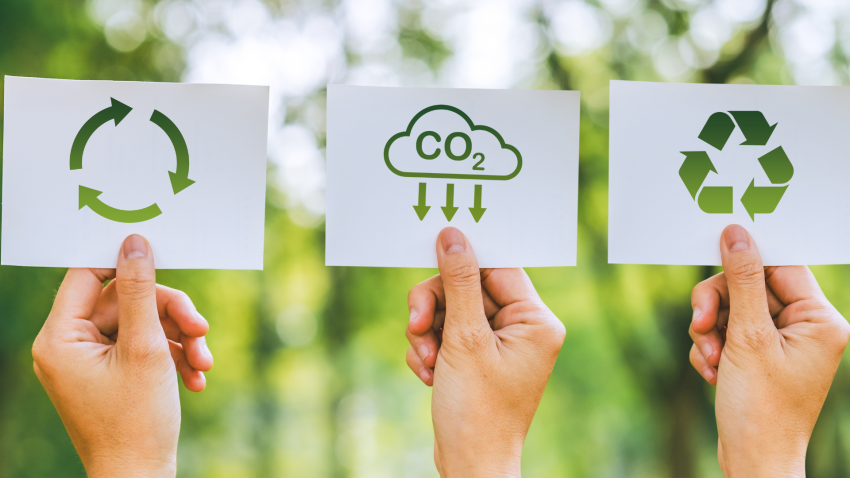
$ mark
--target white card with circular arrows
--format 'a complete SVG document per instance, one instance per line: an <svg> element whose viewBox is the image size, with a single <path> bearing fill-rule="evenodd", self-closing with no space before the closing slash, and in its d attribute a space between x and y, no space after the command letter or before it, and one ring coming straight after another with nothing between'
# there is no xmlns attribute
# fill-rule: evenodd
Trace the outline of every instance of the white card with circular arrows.
<svg viewBox="0 0 850 478"><path fill-rule="evenodd" d="M612 81L610 91L609 206L609 262L614 263L720 265L719 238L724 227L734 223L744 226L753 236L766 265L850 264L850 148L846 139L850 123L850 88L838 87L679 84Z"/></svg>
<svg viewBox="0 0 850 478"><path fill-rule="evenodd" d="M528 267L573 266L576 262L579 119L580 97L578 92L417 88L393 88L329 85L328 90L326 243L326 265L338 266L436 267L436 237L443 228L454 225L468 237L482 267Z"/></svg>
<svg viewBox="0 0 850 478"><path fill-rule="evenodd" d="M3 265L54 267L85 267L114 268L122 239L131 234L142 234L151 243L158 269L263 269L263 256L268 90L265 86L200 85L136 82L82 81L5 77L3 151L2 236L0 258Z"/></svg>

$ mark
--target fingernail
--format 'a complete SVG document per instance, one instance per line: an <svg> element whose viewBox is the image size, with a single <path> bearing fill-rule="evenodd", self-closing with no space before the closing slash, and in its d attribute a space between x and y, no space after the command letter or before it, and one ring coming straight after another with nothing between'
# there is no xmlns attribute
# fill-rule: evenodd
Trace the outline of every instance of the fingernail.
<svg viewBox="0 0 850 478"><path fill-rule="evenodd" d="M699 319L701 315L701 310L699 307L695 307L693 311L693 315L692 320L695 321Z"/></svg>
<svg viewBox="0 0 850 478"><path fill-rule="evenodd" d="M138 235L131 235L124 240L123 251L125 259L130 260L140 258L145 258L147 255L147 245L144 239Z"/></svg>
<svg viewBox="0 0 850 478"><path fill-rule="evenodd" d="M749 247L749 236L745 229L738 225L730 225L726 230L725 239L730 252L742 250L747 250Z"/></svg>
<svg viewBox="0 0 850 478"><path fill-rule="evenodd" d="M210 350L207 345L205 341L204 343L203 341L201 349L201 353L207 358L212 359L213 357Z"/></svg>
<svg viewBox="0 0 850 478"><path fill-rule="evenodd" d="M706 360L710 359L709 358L713 353L713 348L708 344L704 344L702 348L702 353Z"/></svg>
<svg viewBox="0 0 850 478"><path fill-rule="evenodd" d="M465 242L463 234L457 229L449 226L448 228L444 229L440 239L445 253L450 254L462 252L465 250Z"/></svg>
<svg viewBox="0 0 850 478"><path fill-rule="evenodd" d="M431 370L426 367L424 367L420 370L419 375L420 377L423 382L427 382L431 377Z"/></svg>
<svg viewBox="0 0 850 478"><path fill-rule="evenodd" d="M714 367L706 366L704 369L704 375L707 381L709 381L713 380L716 374L713 368Z"/></svg>
<svg viewBox="0 0 850 478"><path fill-rule="evenodd" d="M412 323L418 316L418 312L414 309L410 309L409 322L410 323Z"/></svg>
<svg viewBox="0 0 850 478"><path fill-rule="evenodd" d="M424 344L419 346L418 351L420 357L423 361L430 355L430 351L428 347Z"/></svg>

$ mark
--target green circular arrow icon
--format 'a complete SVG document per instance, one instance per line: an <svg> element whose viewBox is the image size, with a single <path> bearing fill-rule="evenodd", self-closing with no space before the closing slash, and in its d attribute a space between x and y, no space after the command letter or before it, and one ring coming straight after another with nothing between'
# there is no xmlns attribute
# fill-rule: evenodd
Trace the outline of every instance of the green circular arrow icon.
<svg viewBox="0 0 850 478"><path fill-rule="evenodd" d="M769 214L774 212L786 190L794 172L793 166L781 145L757 159L761 165L772 185L756 187L754 178L741 198L742 203L753 221L755 214ZM679 170L679 174L693 199L697 202L702 211L713 214L733 213L733 188L725 186L701 186L710 172L718 173L706 151L681 152L687 157ZM741 145L766 145L778 123L771 126L760 111L731 111L714 113L709 118L698 137L703 141L719 151L723 150L735 128L736 122L747 140Z"/></svg>
<svg viewBox="0 0 850 478"><path fill-rule="evenodd" d="M175 195L187 188L196 182L188 178L190 164L188 148L184 138L178 127L166 116L156 109L149 120L165 132L169 138L175 150L177 166L175 172L169 172L170 181ZM75 138L71 149L70 160L70 170L80 170L83 166L83 154L87 143L96 130L101 126L113 120L116 127L133 109L111 97L111 106L100 111L90 118L81 128ZM79 210L88 207L97 214L112 221L124 223L138 223L150 220L162 214L162 212L156 203L139 210L123 210L111 207L102 202L99 198L102 192L80 185L79 190Z"/></svg>

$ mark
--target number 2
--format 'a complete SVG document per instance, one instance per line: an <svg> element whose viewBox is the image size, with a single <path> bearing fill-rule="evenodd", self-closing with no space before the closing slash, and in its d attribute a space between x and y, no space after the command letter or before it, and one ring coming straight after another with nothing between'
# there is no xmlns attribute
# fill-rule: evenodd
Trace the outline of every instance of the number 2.
<svg viewBox="0 0 850 478"><path fill-rule="evenodd" d="M479 161L474 165L472 169L482 171L486 169L483 167L479 167L484 161L485 160L485 156L481 153L475 153L477 154L473 155L473 159L477 159L480 155L480 161Z"/></svg>

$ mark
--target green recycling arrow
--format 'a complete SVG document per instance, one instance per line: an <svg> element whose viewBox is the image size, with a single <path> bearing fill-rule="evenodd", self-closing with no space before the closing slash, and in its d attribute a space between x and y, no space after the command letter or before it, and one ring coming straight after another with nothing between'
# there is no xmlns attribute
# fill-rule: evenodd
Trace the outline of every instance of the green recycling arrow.
<svg viewBox="0 0 850 478"><path fill-rule="evenodd" d="M697 138L702 140L717 149L722 150L734 130L735 125L731 118L726 114L722 112L718 112L711 115Z"/></svg>
<svg viewBox="0 0 850 478"><path fill-rule="evenodd" d="M698 204L701 210L707 213L714 214L724 214L733 212L733 187L708 186L703 188L699 195Z"/></svg>
<svg viewBox="0 0 850 478"><path fill-rule="evenodd" d="M419 183L418 205L413 206L421 222L422 221L430 209L430 206L426 206L426 183L422 182L423 183Z"/></svg>
<svg viewBox="0 0 850 478"><path fill-rule="evenodd" d="M99 127L113 119L116 127L128 115L132 108L110 97L111 102L111 106L100 111L90 118L81 128L77 134L72 145L70 156L70 170L77 170L82 169L83 159L83 153L87 143L90 138Z"/></svg>
<svg viewBox="0 0 850 478"><path fill-rule="evenodd" d="M111 207L102 202L99 197L103 192L82 186L79 186L79 210L87 206L95 213L105 218L116 222L127 223L138 223L147 221L158 216L162 213L159 207L155 204L140 210L122 210Z"/></svg>
<svg viewBox="0 0 850 478"><path fill-rule="evenodd" d="M486 208L481 207L482 192L483 186L481 185L475 185L474 206L469 209L476 223L478 223L485 212Z"/></svg>
<svg viewBox="0 0 850 478"><path fill-rule="evenodd" d="M742 203L753 221L755 214L769 214L774 212L788 186L779 186L755 187L753 179L741 199Z"/></svg>
<svg viewBox="0 0 850 478"><path fill-rule="evenodd" d="M781 184L789 182L793 176L794 168L782 147L781 146L758 158L759 162L772 184Z"/></svg>
<svg viewBox="0 0 850 478"><path fill-rule="evenodd" d="M685 184L693 199L695 199L700 187L710 172L717 174L716 170L707 153L703 151L697 151L693 152L682 152L686 157L679 171L679 175Z"/></svg>
<svg viewBox="0 0 850 478"><path fill-rule="evenodd" d="M156 109L149 120L161 128L168 136L172 143L175 150L177 163L176 172L169 172L170 179L174 195L176 195L196 182L188 178L190 164L188 148L184 138L178 127L166 116Z"/></svg>
<svg viewBox="0 0 850 478"><path fill-rule="evenodd" d="M441 208L442 209L447 220L450 222L457 211L458 207L453 207L454 191L454 184L447 184L446 195L446 206Z"/></svg>
<svg viewBox="0 0 850 478"><path fill-rule="evenodd" d="M759 111L730 111L746 139L742 145L766 145L778 123L770 126L763 114Z"/></svg>

